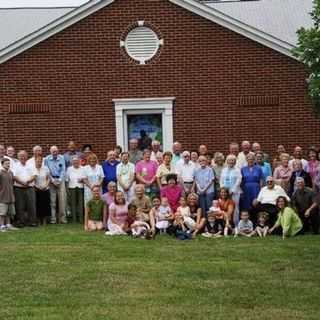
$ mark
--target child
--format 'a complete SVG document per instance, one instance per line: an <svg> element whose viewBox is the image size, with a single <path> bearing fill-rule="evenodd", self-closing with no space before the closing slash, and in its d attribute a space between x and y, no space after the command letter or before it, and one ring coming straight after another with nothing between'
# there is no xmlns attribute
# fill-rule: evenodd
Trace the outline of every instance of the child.
<svg viewBox="0 0 320 320"><path fill-rule="evenodd" d="M191 214L190 209L185 198L183 197L181 197L179 202L180 206L177 208L176 217L182 217L182 221L189 232L193 231L195 229L196 223L191 217ZM179 222L175 223L178 224L179 224Z"/></svg>
<svg viewBox="0 0 320 320"><path fill-rule="evenodd" d="M2 167L0 170L0 232L5 232L8 230L17 230L17 228L13 227L10 220L14 217L15 213L15 209L14 204L15 200L13 188L13 175L10 169L10 159L4 158L1 162Z"/></svg>
<svg viewBox="0 0 320 320"><path fill-rule="evenodd" d="M154 198L153 203L154 207L153 208L154 213L156 222L156 227L160 234L163 233L167 233L167 230L170 225L170 221L172 218L172 211L169 205L169 201L166 197L162 197L161 200L161 204L159 198Z"/></svg>
<svg viewBox="0 0 320 320"><path fill-rule="evenodd" d="M135 237L145 238L149 239L151 238L150 227L146 222L142 221L140 221L137 215L137 206L133 204L129 204L128 207L127 231L127 232L132 234Z"/></svg>
<svg viewBox="0 0 320 320"><path fill-rule="evenodd" d="M228 232L228 228L226 228L225 219L224 215L220 208L218 200L212 200L212 205L209 209L207 217L207 228L208 232L204 233L203 236L208 237L218 237L222 236L222 231L226 236Z"/></svg>
<svg viewBox="0 0 320 320"><path fill-rule="evenodd" d="M105 221L103 221L105 216L106 216L106 207L105 202L101 199L100 192L100 187L94 187L92 190L92 199L87 202L85 210L85 216L84 227L85 231L99 231L104 229Z"/></svg>
<svg viewBox="0 0 320 320"><path fill-rule="evenodd" d="M253 224L251 220L249 220L249 215L248 211L242 211L240 216L241 218L236 229L235 230L235 237L239 235L248 237L252 237L255 233L254 229L253 228Z"/></svg>
<svg viewBox="0 0 320 320"><path fill-rule="evenodd" d="M264 212L260 212L258 215L257 225L255 230L259 237L266 237L268 233L269 229L269 228L266 223L267 223L268 217L268 213Z"/></svg>

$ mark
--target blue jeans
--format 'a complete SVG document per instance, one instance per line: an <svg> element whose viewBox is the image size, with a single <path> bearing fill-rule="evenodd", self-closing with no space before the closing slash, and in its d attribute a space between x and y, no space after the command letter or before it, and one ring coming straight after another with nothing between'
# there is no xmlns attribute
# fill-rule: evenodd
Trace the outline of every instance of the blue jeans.
<svg viewBox="0 0 320 320"><path fill-rule="evenodd" d="M199 206L201 207L203 216L207 217L207 213L209 209L212 205L212 202L214 198L214 192L211 193L204 194L200 194L199 197Z"/></svg>

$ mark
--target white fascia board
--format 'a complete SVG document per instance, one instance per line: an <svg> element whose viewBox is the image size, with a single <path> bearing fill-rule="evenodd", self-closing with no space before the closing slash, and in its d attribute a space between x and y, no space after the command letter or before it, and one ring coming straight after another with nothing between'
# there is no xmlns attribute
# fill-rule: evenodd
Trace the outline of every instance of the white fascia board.
<svg viewBox="0 0 320 320"><path fill-rule="evenodd" d="M132 110L145 110L156 109L160 108L168 110L172 110L173 104L174 99L175 101L175 97L153 97L151 98L133 98L129 99L123 98L125 99L113 99L112 102L114 103L115 111Z"/></svg>
<svg viewBox="0 0 320 320"><path fill-rule="evenodd" d="M61 18L59 18L46 26L29 35L18 41L6 48L0 51L0 64L8 60L21 53L61 31L90 15L115 1L116 0L107 0L103 1L99 0L94 0L88 2L76 9L68 13Z"/></svg>
<svg viewBox="0 0 320 320"><path fill-rule="evenodd" d="M200 3L193 0L167 0L194 13L198 15L222 26L226 28L244 36L252 40L272 49L292 58L298 60L296 57L294 57L291 51L295 46L272 36L235 19L229 16L224 14L219 11Z"/></svg>

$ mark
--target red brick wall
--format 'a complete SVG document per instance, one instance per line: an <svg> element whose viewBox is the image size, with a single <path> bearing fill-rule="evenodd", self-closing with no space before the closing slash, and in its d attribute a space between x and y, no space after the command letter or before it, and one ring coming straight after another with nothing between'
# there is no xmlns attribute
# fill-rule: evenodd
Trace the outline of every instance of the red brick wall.
<svg viewBox="0 0 320 320"><path fill-rule="evenodd" d="M313 114L306 94L304 69L302 65L294 60L191 13L164 0L155 1L137 0L117 0L112 4L5 63L0 66L0 108L1 141L30 150L32 145L40 143L45 147L55 143L64 148L69 138L81 143L92 143L100 156L104 156L109 148L115 145L115 126L112 99L117 98L163 97L172 96L176 97L174 113L174 139L183 142L184 148L194 148L201 143L207 144L211 151L225 151L229 142L245 139L260 141L265 150L272 153L277 143L284 143L290 151L295 143L306 147L310 144L319 144L320 122ZM121 52L119 41L125 30L139 20L143 20L153 25L161 34L165 42L160 55L151 63L143 66L133 63ZM239 99L244 96L277 96L280 102L278 106L239 106ZM28 103L50 107L50 113L8 114L9 105Z"/></svg>

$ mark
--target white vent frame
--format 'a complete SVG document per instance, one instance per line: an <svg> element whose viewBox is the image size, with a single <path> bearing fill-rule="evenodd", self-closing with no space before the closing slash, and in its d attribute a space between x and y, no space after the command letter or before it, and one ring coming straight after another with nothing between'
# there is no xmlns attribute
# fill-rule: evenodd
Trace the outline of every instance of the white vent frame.
<svg viewBox="0 0 320 320"><path fill-rule="evenodd" d="M159 39L157 33L148 26L145 25L144 21L138 21L135 27L129 31L125 37L125 39L120 41L120 47L123 48L130 58L138 62L142 65L156 56L160 48L164 43L163 39ZM142 39L145 37L147 39Z"/></svg>

